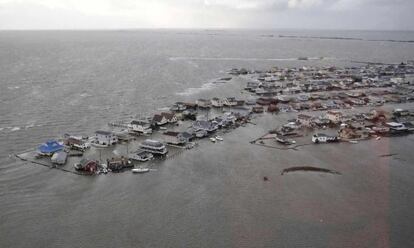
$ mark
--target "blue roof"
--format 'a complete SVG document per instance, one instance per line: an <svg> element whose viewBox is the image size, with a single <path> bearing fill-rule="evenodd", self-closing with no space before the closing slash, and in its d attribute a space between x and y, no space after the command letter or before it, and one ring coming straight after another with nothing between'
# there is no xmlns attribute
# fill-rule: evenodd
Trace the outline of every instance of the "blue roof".
<svg viewBox="0 0 414 248"><path fill-rule="evenodd" d="M63 150L64 146L60 144L55 140L50 140L45 143L39 146L39 151L42 153L52 153Z"/></svg>

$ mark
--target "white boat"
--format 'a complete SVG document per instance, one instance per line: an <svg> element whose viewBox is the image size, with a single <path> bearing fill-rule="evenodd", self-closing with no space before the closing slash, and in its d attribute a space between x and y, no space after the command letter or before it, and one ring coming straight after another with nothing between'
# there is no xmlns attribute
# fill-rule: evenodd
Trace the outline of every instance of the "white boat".
<svg viewBox="0 0 414 248"><path fill-rule="evenodd" d="M135 168L131 170L133 174L134 173L146 173L150 171L150 169L148 168L138 167L140 168Z"/></svg>
<svg viewBox="0 0 414 248"><path fill-rule="evenodd" d="M210 140L215 143L217 141L216 138L211 137Z"/></svg>
<svg viewBox="0 0 414 248"><path fill-rule="evenodd" d="M160 127L160 130L167 130L167 128L165 127Z"/></svg>
<svg viewBox="0 0 414 248"><path fill-rule="evenodd" d="M378 140L382 139L381 138L381 136L379 136L375 139Z"/></svg>
<svg viewBox="0 0 414 248"><path fill-rule="evenodd" d="M219 141L223 141L224 139L220 136L216 136L215 139Z"/></svg>
<svg viewBox="0 0 414 248"><path fill-rule="evenodd" d="M350 140L349 143L356 144L360 143L359 142L355 140Z"/></svg>

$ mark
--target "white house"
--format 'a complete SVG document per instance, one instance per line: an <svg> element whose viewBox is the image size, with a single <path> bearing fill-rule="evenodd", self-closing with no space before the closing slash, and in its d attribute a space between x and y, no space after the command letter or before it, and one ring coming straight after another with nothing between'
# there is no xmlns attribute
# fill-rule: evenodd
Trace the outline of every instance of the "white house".
<svg viewBox="0 0 414 248"><path fill-rule="evenodd" d="M137 133L150 134L152 133L152 129L150 123L146 122L148 121L138 120L133 120L129 125L128 123L128 128L131 133Z"/></svg>
<svg viewBox="0 0 414 248"><path fill-rule="evenodd" d="M211 105L214 107L223 107L224 103L225 102L221 99L217 98L213 98L211 101Z"/></svg>
<svg viewBox="0 0 414 248"><path fill-rule="evenodd" d="M107 131L97 131L95 132L94 143L96 144L104 146L108 146L116 144L118 142L118 138L117 137L114 133Z"/></svg>

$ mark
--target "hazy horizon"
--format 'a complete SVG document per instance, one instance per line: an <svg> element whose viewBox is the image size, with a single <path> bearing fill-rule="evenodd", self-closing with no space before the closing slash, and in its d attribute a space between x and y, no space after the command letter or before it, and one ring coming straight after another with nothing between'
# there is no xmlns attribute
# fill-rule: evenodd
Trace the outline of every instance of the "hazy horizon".
<svg viewBox="0 0 414 248"><path fill-rule="evenodd" d="M333 30L414 31L414 19L411 13L414 8L414 1L408 0L168 0L156 0L150 1L128 0L121 1L109 0L86 0L81 2L74 0L0 0L0 30L107 30L130 29L252 29L268 30L270 29Z"/></svg>

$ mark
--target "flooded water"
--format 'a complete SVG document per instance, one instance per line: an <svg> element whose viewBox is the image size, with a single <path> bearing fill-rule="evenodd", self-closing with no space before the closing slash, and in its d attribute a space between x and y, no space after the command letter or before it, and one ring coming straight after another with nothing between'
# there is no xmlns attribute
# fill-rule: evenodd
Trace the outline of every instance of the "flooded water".
<svg viewBox="0 0 414 248"><path fill-rule="evenodd" d="M273 66L348 65L352 61L368 61L394 63L414 59L414 43L389 41L414 41L414 32L242 31L140 30L134 31L78 31L0 32L0 247L413 247L414 197L413 136L348 144L308 146L295 150L282 151L249 144L288 117L265 115L253 121L258 124L238 129L223 136L225 141L215 144L202 141L200 146L156 165L156 171L143 175L124 173L93 177L83 177L17 161L8 155L31 148L48 139L68 133L89 135L112 121L150 114L176 101L197 99L203 97L239 95L242 86L236 79L227 84L211 84L213 80L224 76L226 70L235 67L265 69ZM294 166L316 166L338 171L343 175L297 172L281 175L281 170ZM311 61L296 61L301 56L326 59ZM321 37L358 38L354 40L314 38ZM380 155L397 153L392 158ZM278 35L302 36L286 38Z"/></svg>

